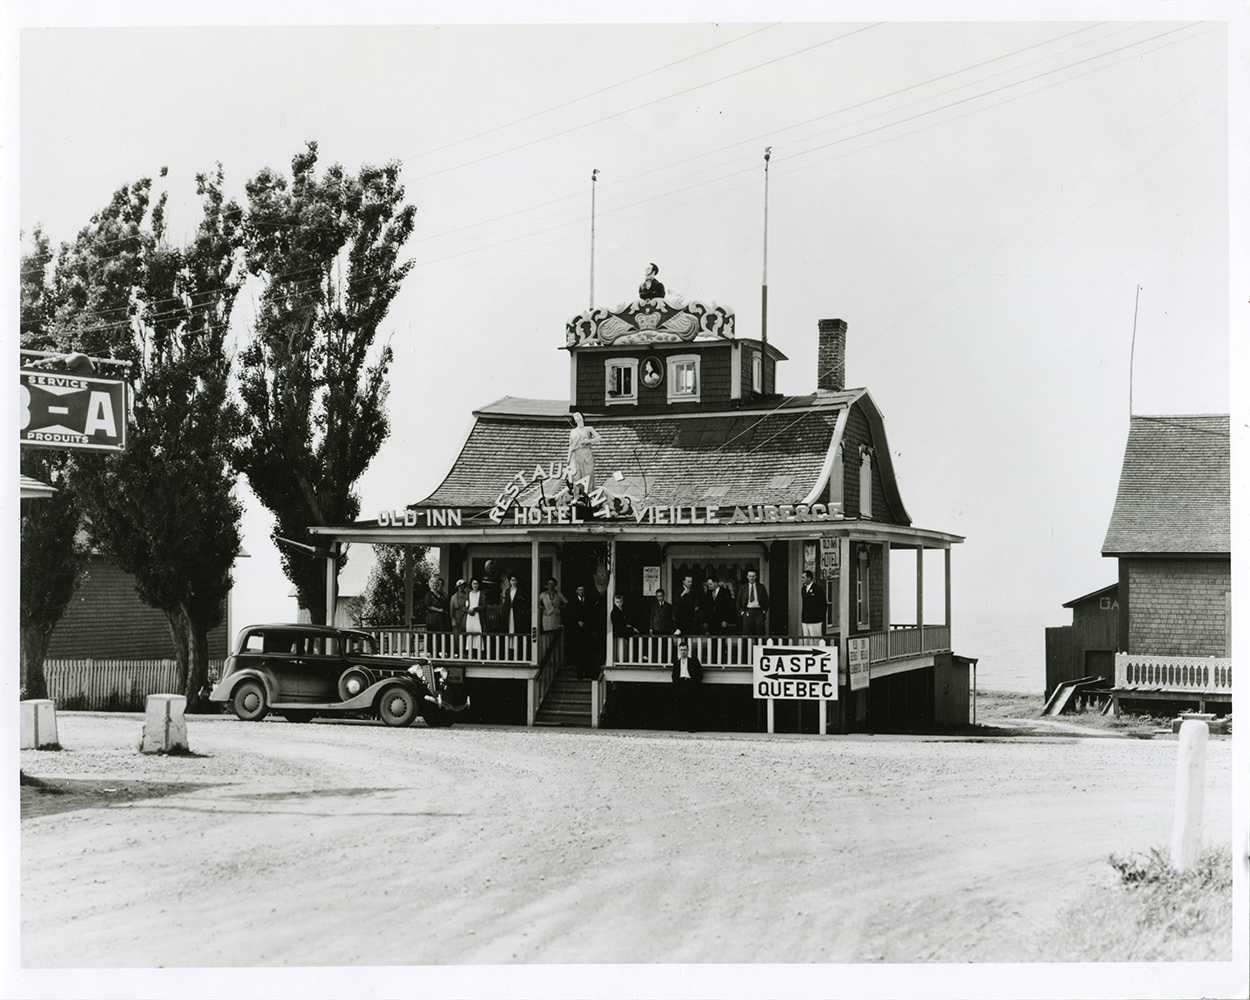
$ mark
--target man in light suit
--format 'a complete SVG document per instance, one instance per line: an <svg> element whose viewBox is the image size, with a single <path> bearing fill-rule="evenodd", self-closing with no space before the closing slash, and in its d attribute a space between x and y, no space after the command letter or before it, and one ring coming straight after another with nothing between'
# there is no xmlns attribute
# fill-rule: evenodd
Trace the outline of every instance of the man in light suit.
<svg viewBox="0 0 1250 1000"><path fill-rule="evenodd" d="M763 584L758 582L758 573L754 570L747 570L747 582L739 591L737 601L742 624L742 635L767 635L767 613L769 605L769 599L767 591Z"/></svg>
<svg viewBox="0 0 1250 1000"><path fill-rule="evenodd" d="M692 654L689 641L683 638L679 640L671 674L674 687L675 728L695 732L698 720L699 700L699 688L704 673L697 657Z"/></svg>

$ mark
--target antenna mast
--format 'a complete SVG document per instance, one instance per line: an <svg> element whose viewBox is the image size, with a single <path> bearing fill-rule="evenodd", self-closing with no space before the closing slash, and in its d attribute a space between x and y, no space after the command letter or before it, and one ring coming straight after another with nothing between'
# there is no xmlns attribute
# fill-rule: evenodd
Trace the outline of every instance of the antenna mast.
<svg viewBox="0 0 1250 1000"><path fill-rule="evenodd" d="M589 308L593 310L594 306L594 253L595 231L595 198L598 170L592 169L592 191L591 224L590 267L590 295Z"/></svg>
<svg viewBox="0 0 1250 1000"><path fill-rule="evenodd" d="M768 174L771 146L764 150L764 172L765 176L764 195L764 223L763 246L762 312L761 325L761 340L763 344L767 345L767 245L768 223Z"/></svg>
<svg viewBox="0 0 1250 1000"><path fill-rule="evenodd" d="M1137 284L1132 338L1131 342L1130 359L1129 398L1129 411L1130 421L1133 414L1133 376L1135 345L1135 340L1138 316L1138 308L1140 296L1141 286Z"/></svg>

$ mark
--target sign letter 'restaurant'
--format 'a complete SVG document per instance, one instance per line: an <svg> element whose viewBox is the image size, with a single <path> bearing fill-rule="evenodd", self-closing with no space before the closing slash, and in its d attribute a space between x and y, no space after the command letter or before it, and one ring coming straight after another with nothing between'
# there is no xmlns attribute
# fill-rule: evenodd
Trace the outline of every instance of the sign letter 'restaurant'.
<svg viewBox="0 0 1250 1000"><path fill-rule="evenodd" d="M20 443L26 445L83 450L123 451L125 447L127 420L127 385L124 381L41 371L20 371Z"/></svg>
<svg viewBox="0 0 1250 1000"><path fill-rule="evenodd" d="M778 698L804 700L836 700L838 695L837 674L837 647L770 646L761 644L754 648L753 679L754 696L758 699Z"/></svg>

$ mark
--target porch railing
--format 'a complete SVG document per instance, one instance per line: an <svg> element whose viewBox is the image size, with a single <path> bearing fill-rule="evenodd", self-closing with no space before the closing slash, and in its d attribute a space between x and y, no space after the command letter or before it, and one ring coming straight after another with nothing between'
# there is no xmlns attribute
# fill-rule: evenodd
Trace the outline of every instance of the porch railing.
<svg viewBox="0 0 1250 1000"><path fill-rule="evenodd" d="M538 639L538 663L539 669L534 680L534 699L530 717L530 724L532 724L533 716L545 697L563 661L563 630L540 633Z"/></svg>
<svg viewBox="0 0 1250 1000"><path fill-rule="evenodd" d="M870 662L882 662L887 660L921 655L925 653L950 650L950 627L945 625L927 625L922 627L911 625L893 625L888 632L869 633Z"/></svg>
<svg viewBox="0 0 1250 1000"><path fill-rule="evenodd" d="M1193 692L1232 696L1232 658L1155 655L1115 653L1115 688L1160 691Z"/></svg>
<svg viewBox="0 0 1250 1000"><path fill-rule="evenodd" d="M413 631L390 629L364 629L378 640L380 654L412 657L423 656L436 660L461 661L485 660L499 663L532 664L534 648L529 634L471 633Z"/></svg>
<svg viewBox="0 0 1250 1000"><path fill-rule="evenodd" d="M791 636L698 636L682 637L666 635L619 637L615 639L615 668L671 668L680 638L689 638L691 650L705 669L750 668L753 662L753 648L761 644L788 646L808 646L814 644L832 644L831 640L815 637Z"/></svg>

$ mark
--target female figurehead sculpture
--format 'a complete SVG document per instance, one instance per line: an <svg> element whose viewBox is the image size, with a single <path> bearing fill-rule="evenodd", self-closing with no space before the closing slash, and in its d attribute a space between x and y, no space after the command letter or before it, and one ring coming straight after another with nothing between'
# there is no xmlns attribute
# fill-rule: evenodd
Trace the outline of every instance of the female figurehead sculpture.
<svg viewBox="0 0 1250 1000"><path fill-rule="evenodd" d="M580 412L574 412L572 416L573 426L569 433L569 444L567 462L567 478L575 499L579 492L586 492L585 485L578 487L578 483L583 480L593 488L594 457L592 447L602 439L598 432L584 424L584 418Z"/></svg>

